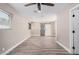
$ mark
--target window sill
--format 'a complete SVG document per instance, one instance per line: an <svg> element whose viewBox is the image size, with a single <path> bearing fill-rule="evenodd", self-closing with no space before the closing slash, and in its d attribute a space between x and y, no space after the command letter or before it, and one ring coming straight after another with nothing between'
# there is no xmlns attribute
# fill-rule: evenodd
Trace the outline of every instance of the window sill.
<svg viewBox="0 0 79 59"><path fill-rule="evenodd" d="M10 27L5 25L0 25L0 29L10 29Z"/></svg>

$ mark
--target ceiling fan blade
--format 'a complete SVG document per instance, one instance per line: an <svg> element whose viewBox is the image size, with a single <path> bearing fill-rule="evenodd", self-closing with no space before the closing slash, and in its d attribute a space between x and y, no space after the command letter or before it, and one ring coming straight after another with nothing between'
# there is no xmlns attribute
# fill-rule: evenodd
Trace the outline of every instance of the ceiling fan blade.
<svg viewBox="0 0 79 59"><path fill-rule="evenodd" d="M41 4L39 3L37 3L38 10L41 10Z"/></svg>
<svg viewBox="0 0 79 59"><path fill-rule="evenodd" d="M53 6L55 5L52 3L41 3L42 5Z"/></svg>
<svg viewBox="0 0 79 59"><path fill-rule="evenodd" d="M25 5L26 7L29 6L36 4L37 3L30 3Z"/></svg>

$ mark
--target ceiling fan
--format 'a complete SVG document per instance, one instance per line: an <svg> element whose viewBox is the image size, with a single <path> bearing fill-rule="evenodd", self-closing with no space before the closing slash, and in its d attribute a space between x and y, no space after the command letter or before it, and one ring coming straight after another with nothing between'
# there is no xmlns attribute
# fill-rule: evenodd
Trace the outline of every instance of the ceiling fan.
<svg viewBox="0 0 79 59"><path fill-rule="evenodd" d="M31 3L23 5L26 7L33 5L35 5L36 4L39 11L41 11L41 5L52 6L56 5L52 3Z"/></svg>

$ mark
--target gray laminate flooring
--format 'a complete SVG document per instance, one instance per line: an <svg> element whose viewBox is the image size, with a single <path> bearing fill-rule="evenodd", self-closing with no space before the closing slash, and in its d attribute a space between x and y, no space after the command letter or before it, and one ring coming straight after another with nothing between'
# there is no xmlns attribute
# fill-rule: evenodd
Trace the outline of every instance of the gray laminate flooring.
<svg viewBox="0 0 79 59"><path fill-rule="evenodd" d="M55 37L32 37L28 39L21 44L9 53L6 55L65 55L70 54L68 52L56 43Z"/></svg>

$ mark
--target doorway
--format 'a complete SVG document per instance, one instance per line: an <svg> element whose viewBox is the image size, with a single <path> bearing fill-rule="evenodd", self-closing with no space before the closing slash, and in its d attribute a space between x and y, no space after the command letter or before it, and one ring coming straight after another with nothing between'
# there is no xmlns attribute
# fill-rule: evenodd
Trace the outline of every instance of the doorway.
<svg viewBox="0 0 79 59"><path fill-rule="evenodd" d="M33 36L47 36L52 37L50 36L55 36L56 32L55 31L55 22L47 23L40 23L32 22L31 27L32 25L31 30L32 37Z"/></svg>
<svg viewBox="0 0 79 59"><path fill-rule="evenodd" d="M40 23L41 26L39 27L41 28L40 31L40 36L45 36L45 32L46 28L45 30L45 24L44 23Z"/></svg>
<svg viewBox="0 0 79 59"><path fill-rule="evenodd" d="M52 36L52 31L51 24L49 23L42 23L39 25L41 25L40 29L41 28L40 32L40 36Z"/></svg>

